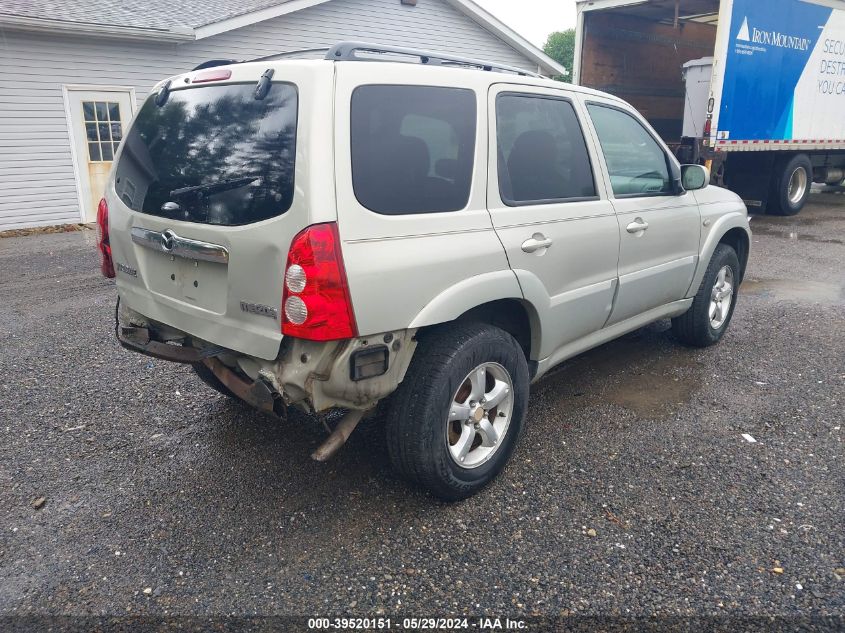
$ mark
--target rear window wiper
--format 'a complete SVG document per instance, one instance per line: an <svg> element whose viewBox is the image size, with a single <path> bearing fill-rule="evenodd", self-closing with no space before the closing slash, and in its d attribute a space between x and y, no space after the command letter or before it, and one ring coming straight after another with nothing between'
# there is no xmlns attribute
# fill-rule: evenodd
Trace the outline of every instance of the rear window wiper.
<svg viewBox="0 0 845 633"><path fill-rule="evenodd" d="M155 104L159 107L163 107L167 101L170 93L171 80L167 80L165 83L156 95L154 99Z"/></svg>
<svg viewBox="0 0 845 633"><path fill-rule="evenodd" d="M249 176L240 178L193 186L176 189L170 192L170 197L177 197L197 192L209 193L211 194L223 192L245 186L260 179L256 176Z"/></svg>
<svg viewBox="0 0 845 633"><path fill-rule="evenodd" d="M271 87L271 82L274 75L274 69L267 69L260 78L254 91L254 100L263 100L267 95Z"/></svg>

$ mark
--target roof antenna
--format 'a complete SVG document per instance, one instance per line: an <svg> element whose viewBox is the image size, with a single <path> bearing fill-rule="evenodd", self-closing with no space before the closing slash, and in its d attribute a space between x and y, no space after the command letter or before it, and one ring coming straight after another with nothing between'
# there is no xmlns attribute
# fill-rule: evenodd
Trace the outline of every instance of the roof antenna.
<svg viewBox="0 0 845 633"><path fill-rule="evenodd" d="M264 72L259 80L254 92L254 96L255 100L263 100L267 95L271 86L271 81L274 74L274 69L270 68Z"/></svg>

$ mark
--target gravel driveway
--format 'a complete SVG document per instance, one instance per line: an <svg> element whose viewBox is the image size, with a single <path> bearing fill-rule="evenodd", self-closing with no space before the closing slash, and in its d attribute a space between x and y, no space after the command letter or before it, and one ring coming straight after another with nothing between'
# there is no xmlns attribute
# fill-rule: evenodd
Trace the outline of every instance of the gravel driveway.
<svg viewBox="0 0 845 633"><path fill-rule="evenodd" d="M267 615L518 616L687 617L784 616L785 621L845 612L845 196L819 194L798 218L757 217L749 272L730 332L717 348L695 351L675 345L664 321L572 360L534 386L525 434L510 467L490 488L462 504L442 505L393 477L382 447L365 433L354 437L334 462L321 466L308 457L325 435L317 421L300 415L278 423L212 392L185 368L122 351L112 333L115 288L98 274L92 232L0 239L0 615Z"/></svg>

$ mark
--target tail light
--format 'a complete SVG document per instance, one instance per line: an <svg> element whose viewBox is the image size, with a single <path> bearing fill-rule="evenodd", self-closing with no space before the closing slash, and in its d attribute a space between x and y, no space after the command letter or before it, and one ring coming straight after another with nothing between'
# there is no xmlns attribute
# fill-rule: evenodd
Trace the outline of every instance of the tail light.
<svg viewBox="0 0 845 633"><path fill-rule="evenodd" d="M708 116L705 123L703 133L703 138L710 138L712 129L712 117Z"/></svg>
<svg viewBox="0 0 845 633"><path fill-rule="evenodd" d="M356 337L357 330L340 247L340 241L336 223L327 223L310 226L298 234L293 240L289 251L285 273L282 309L282 334L321 342Z"/></svg>
<svg viewBox="0 0 845 633"><path fill-rule="evenodd" d="M215 69L213 70L209 70L195 74L192 79L193 84L227 80L231 77L232 71L228 69Z"/></svg>
<svg viewBox="0 0 845 633"><path fill-rule="evenodd" d="M111 251L109 235L108 208L106 200L102 198L98 206L97 215L97 228L98 234L97 245L101 258L101 272L107 278L115 278L115 273Z"/></svg>

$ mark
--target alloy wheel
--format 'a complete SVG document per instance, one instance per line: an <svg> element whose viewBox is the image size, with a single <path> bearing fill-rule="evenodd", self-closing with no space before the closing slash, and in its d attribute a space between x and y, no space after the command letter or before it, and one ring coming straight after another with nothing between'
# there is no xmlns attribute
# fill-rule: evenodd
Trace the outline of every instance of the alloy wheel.
<svg viewBox="0 0 845 633"><path fill-rule="evenodd" d="M725 323L730 313L730 309L733 301L734 283L734 274L732 268L726 265L721 268L718 274L711 293L711 299L708 313L711 327L715 330L720 329Z"/></svg>
<svg viewBox="0 0 845 633"><path fill-rule="evenodd" d="M464 379L452 399L446 425L446 441L450 456L460 466L467 469L476 468L489 461L502 445L510 424L514 404L512 379L506 369L497 363L487 362L476 367Z"/></svg>

